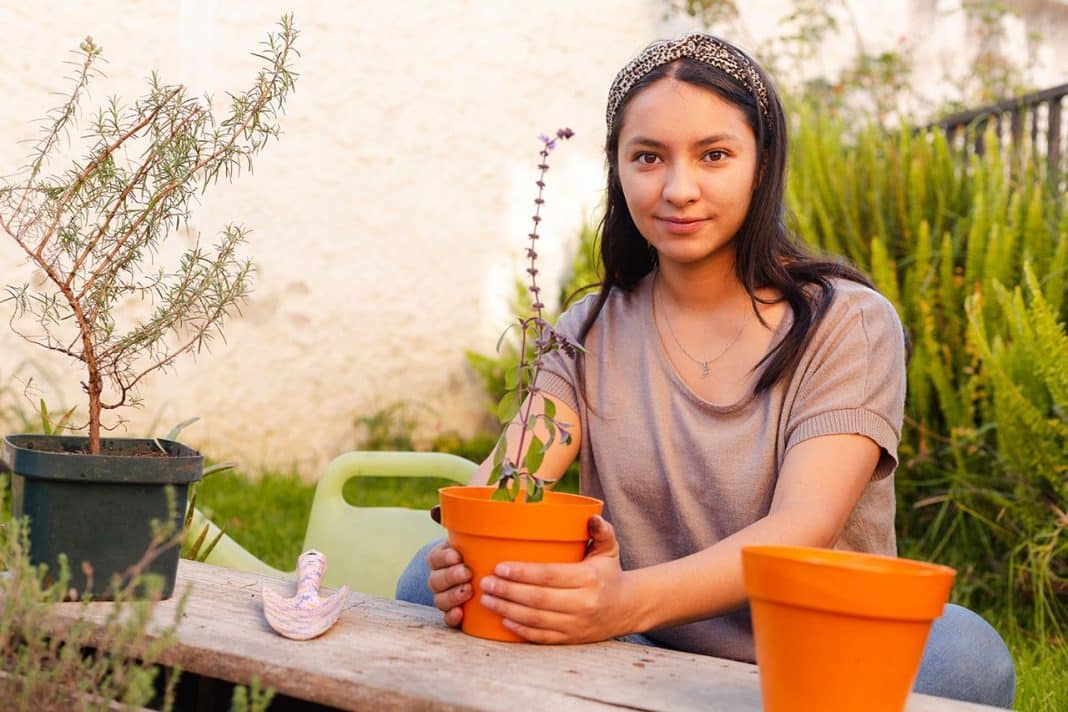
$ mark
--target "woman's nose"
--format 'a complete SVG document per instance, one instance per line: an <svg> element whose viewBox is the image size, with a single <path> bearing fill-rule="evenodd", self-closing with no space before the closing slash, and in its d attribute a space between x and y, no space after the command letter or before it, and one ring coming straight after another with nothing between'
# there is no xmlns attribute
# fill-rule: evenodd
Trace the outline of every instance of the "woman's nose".
<svg viewBox="0 0 1068 712"><path fill-rule="evenodd" d="M666 172L663 194L663 199L675 206L682 206L696 201L700 195L700 188L695 174L690 166L677 165L672 167Z"/></svg>

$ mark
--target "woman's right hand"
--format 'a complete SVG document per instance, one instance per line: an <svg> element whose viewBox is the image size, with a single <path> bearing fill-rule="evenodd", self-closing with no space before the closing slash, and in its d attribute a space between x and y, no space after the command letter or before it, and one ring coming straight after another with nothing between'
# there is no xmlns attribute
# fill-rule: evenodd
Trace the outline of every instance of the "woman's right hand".
<svg viewBox="0 0 1068 712"><path fill-rule="evenodd" d="M458 627L462 621L463 613L461 605L472 597L473 591L471 582L472 574L469 568L464 565L460 553L446 542L443 542L430 551L427 560L430 571L428 585L434 596L434 603L444 614L444 622L449 626Z"/></svg>

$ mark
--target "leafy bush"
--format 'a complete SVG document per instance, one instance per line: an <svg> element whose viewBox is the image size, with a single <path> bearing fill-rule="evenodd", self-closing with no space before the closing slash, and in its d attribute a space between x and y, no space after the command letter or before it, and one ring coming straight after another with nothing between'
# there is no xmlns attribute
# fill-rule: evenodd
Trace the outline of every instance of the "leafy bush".
<svg viewBox="0 0 1068 712"><path fill-rule="evenodd" d="M996 423L997 471L1002 490L994 496L979 497L976 505L985 505L994 522L993 531L1003 548L1011 549L1009 584L1025 597L1035 633L1042 639L1058 631L1066 619L1064 606L1068 592L1068 398L1068 339L1029 264L1025 264L1025 290L1018 286L1011 292L995 281L995 298L1009 333L990 337L979 294L968 300L969 341L976 346L989 392L984 420ZM1010 611L1015 605L1017 597L1009 595Z"/></svg>
<svg viewBox="0 0 1068 712"><path fill-rule="evenodd" d="M961 570L955 595L971 605L1013 608L1039 635L1064 629L1068 570L1065 564L1068 452L1065 444L1068 368L1063 337L1068 291L1068 215L1044 170L1045 159L1018 145L1014 153L987 134L985 154L962 157L938 130L885 132L873 126L857 129L803 107L797 112L788 199L799 233L812 244L843 255L870 272L878 288L892 300L911 336L913 349L898 481L900 531L903 553L947 562Z"/></svg>

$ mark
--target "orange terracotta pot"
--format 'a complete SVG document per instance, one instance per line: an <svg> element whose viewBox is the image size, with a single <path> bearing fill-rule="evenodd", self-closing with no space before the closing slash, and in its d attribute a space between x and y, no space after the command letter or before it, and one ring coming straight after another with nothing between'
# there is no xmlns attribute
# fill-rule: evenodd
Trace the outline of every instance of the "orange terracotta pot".
<svg viewBox="0 0 1068 712"><path fill-rule="evenodd" d="M474 595L464 606L462 630L469 635L503 641L519 641L523 640L504 627L499 616L479 604L482 578L492 573L497 563L504 561L548 563L568 563L582 561L587 550L589 517L602 513L603 503L591 497L547 491L543 502L533 504L490 500L495 486L472 487L456 486L439 489L442 524L448 531L450 544L460 552L466 565L472 569Z"/></svg>
<svg viewBox="0 0 1068 712"><path fill-rule="evenodd" d="M949 567L898 558L806 547L756 546L742 549L744 580L750 600L756 652L765 712L854 712L900 712L904 708L918 669L932 621L941 615L956 573Z"/></svg>

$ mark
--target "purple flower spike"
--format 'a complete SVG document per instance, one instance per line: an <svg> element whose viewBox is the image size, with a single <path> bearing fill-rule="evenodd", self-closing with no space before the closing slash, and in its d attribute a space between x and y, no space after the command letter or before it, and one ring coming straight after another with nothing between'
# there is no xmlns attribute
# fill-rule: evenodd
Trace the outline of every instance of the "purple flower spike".
<svg viewBox="0 0 1068 712"><path fill-rule="evenodd" d="M520 462L519 456L532 436L535 443L541 443L530 430L535 420L541 419L558 428L563 442L571 440L565 426L554 419L548 410L532 419L531 408L534 400L529 396L538 392L537 381L544 362L544 357L558 348L570 357L575 355L576 347L568 338L561 335L542 317L545 305L541 300L541 288L537 283L537 275L535 243L539 238L538 229L542 219L540 214L544 203L545 175L549 168L548 157L558 141L571 138L574 134L568 127L555 131L555 138L542 134L538 137L543 145L537 167L540 171L536 184L538 188L532 220L533 228L527 235L530 242L526 252L529 264L526 270L529 276L528 290L532 298L533 315L519 319L520 347L519 379L515 387L506 397L519 412L507 407L504 399L498 406L507 433L508 420L513 418L519 429L518 448L514 454L508 451L507 438L502 434L495 449L495 463L490 481L497 477L499 487L493 499L513 500L518 492L518 482L525 478L531 485L527 490L528 501L534 502L542 500L543 482L535 476L536 465ZM521 411L525 403L526 411Z"/></svg>

